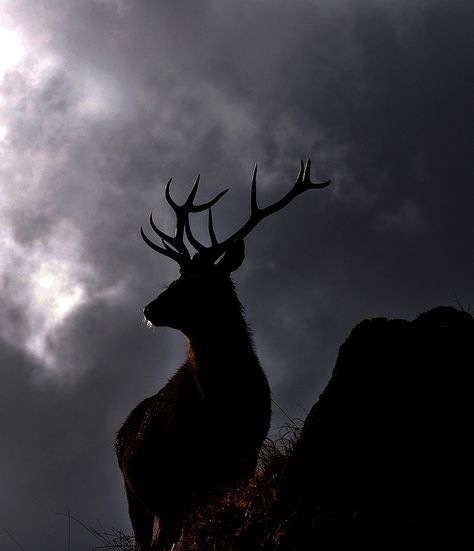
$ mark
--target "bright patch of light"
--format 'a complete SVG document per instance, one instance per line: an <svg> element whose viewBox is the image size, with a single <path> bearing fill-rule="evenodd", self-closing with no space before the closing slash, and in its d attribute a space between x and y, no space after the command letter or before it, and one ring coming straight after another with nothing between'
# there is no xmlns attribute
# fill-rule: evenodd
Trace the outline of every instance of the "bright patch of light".
<svg viewBox="0 0 474 551"><path fill-rule="evenodd" d="M24 349L36 358L48 371L53 372L64 366L59 361L58 351L61 346L62 333L73 315L91 299L91 284L94 279L94 271L82 258L81 234L69 220L61 220L51 230L51 234L25 246L14 239L14 235L8 225L0 236L0 298L11 307L12 315L6 315L0 327L0 336L8 342ZM68 240L61 239L63 235L68 235Z"/></svg>
<svg viewBox="0 0 474 551"><path fill-rule="evenodd" d="M152 323L148 320L144 319L145 324L148 329L153 329L154 327Z"/></svg>
<svg viewBox="0 0 474 551"><path fill-rule="evenodd" d="M42 361L44 365L50 368L56 368L56 358L49 346L49 340L56 330L76 308L86 301L87 297L83 286L78 283L72 272L70 263L62 260L41 261L36 272L31 275L31 295L32 301L31 306L32 314L35 319L35 327L27 339L25 345L27 350Z"/></svg>
<svg viewBox="0 0 474 551"><path fill-rule="evenodd" d="M19 34L12 30L0 27L0 78L2 78L6 72L14 68L21 61L25 54L26 50Z"/></svg>
<svg viewBox="0 0 474 551"><path fill-rule="evenodd" d="M68 273L67 266L59 261L43 262L40 266L39 270L31 277L33 299L35 300L36 306L40 308L48 314L48 318L54 323L58 323L66 317L81 303L84 298L84 291L83 287L75 282L70 273Z"/></svg>
<svg viewBox="0 0 474 551"><path fill-rule="evenodd" d="M48 219L57 181L50 175L61 172L69 158L69 147L73 139L52 151L49 138L87 118L113 117L123 105L115 83L98 75L82 75L73 70L69 72L60 52L50 50L48 31L37 35L21 31L18 17L9 17L0 0L0 169L1 192L0 197L0 301L6 307L0 325L0 338L33 356L47 374L59 374L75 367L74 361L64 361L70 347L66 342L71 336L74 315L92 301L114 304L125 293L123 281L107 287L101 285L94 268L85 258L82 233L69 218L58 220L51 219L51 227L41 226L36 236L25 230L27 222ZM66 107L64 113L49 104L50 91L55 89L55 77L73 90L74 98L84 99ZM29 147L30 128L34 131L34 148Z"/></svg>

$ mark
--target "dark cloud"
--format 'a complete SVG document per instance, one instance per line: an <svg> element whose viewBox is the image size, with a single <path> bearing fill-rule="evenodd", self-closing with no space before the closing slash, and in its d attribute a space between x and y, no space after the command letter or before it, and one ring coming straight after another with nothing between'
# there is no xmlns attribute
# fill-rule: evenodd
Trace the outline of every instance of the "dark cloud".
<svg viewBox="0 0 474 551"><path fill-rule="evenodd" d="M152 208L161 227L171 231L173 222L162 196L162 184L173 175L173 193L181 201L199 171L202 175L201 197L205 198L225 187L233 188L215 211L216 232L223 238L243 222L248 213L250 180L254 163L259 162L259 201L264 204L282 196L295 179L301 157L312 157L316 179L333 178L332 188L309 193L264 223L247 240L247 259L235 279L254 332L258 351L269 376L275 400L290 416L303 417L324 387L341 344L356 321L369 316L413 316L437 304L473 303L472 155L468 155L468 113L472 7L466 1L372 2L159 2L128 3L104 1L24 4L9 3L10 14L32 45L26 66L10 73L2 84L9 134L2 174L6 192L1 208L6 223L1 264L3 314L0 326L2 371L0 420L3 440L1 522L27 549L55 551L66 548L67 522L53 513L68 510L85 522L129 529L120 477L112 451L113 434L132 407L163 384L184 356L184 344L171 330L147 331L141 320L141 309L178 273L172 262L153 253L140 241L138 230ZM43 265L56 267L63 294L76 285L83 297L67 315L61 317L63 303L54 305L57 318L53 324L36 288L49 280L37 278ZM73 548L86 548L92 538L77 526L73 532ZM47 70L38 68L47 54L55 59ZM32 354L32 336L40 337L40 353ZM15 543L0 535L2 549L15 549ZM205 223L196 217L196 233L205 236ZM275 428L285 416L275 407Z"/></svg>

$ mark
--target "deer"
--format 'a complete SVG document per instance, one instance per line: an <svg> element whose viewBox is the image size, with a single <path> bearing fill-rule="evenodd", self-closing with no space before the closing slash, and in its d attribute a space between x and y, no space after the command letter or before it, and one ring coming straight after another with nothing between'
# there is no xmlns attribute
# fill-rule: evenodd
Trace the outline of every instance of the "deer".
<svg viewBox="0 0 474 551"><path fill-rule="evenodd" d="M180 276L144 308L144 318L154 327L171 327L183 333L188 345L187 359L159 392L143 400L130 414L117 434L115 446L119 466L123 475L131 523L139 551L170 551L180 539L185 521L196 507L253 474L260 450L270 426L271 414L271 394L267 378L259 362L251 335L231 275L242 264L245 254L244 238L265 218L282 209L303 192L328 186L330 182L313 183L310 176L311 164L309 159L306 164L302 162L295 184L281 199L261 209L257 203L256 166L252 178L250 216L243 226L220 243L213 227L212 208L229 189L224 190L207 203L195 204L200 178L198 176L185 203L178 205L170 194L171 178L165 186L165 197L176 217L175 233L172 237L158 228L151 213L149 218L150 226L161 241L160 245L151 240L141 227L141 237L151 249L175 261L179 265ZM193 235L189 214L207 212L210 245L204 245ZM192 256L188 244L196 250Z"/></svg>

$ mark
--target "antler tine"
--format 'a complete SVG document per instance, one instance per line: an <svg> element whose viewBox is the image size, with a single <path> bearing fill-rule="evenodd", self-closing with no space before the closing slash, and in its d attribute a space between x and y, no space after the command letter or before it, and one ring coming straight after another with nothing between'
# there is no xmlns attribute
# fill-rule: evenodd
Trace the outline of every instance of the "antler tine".
<svg viewBox="0 0 474 551"><path fill-rule="evenodd" d="M216 195L213 199L205 203L198 205L196 205L192 204L188 205L188 212L190 212L195 213L204 211L210 208L220 200L229 190L228 188L221 192Z"/></svg>
<svg viewBox="0 0 474 551"><path fill-rule="evenodd" d="M153 215L150 213L149 221L151 226L154 231L161 239L163 247L155 244L149 239L141 227L141 234L146 243L156 251L173 259L179 263L181 267L191 258L184 242L184 230L186 214L186 205L178 205L172 198L170 192L170 186L173 179L169 179L165 187L165 197L175 213L176 217L176 229L174 237L168 235L157 227L153 219ZM194 185L190 195L192 201L197 189L198 179Z"/></svg>
<svg viewBox="0 0 474 551"><path fill-rule="evenodd" d="M170 194L170 187L172 180L172 178L170 178L167 183L165 187L165 197L167 201L176 213L179 209L179 206L175 203Z"/></svg>
<svg viewBox="0 0 474 551"><path fill-rule="evenodd" d="M303 179L305 171L305 165L303 160L301 158L300 163L300 168L295 185L297 185L303 181Z"/></svg>
<svg viewBox="0 0 474 551"><path fill-rule="evenodd" d="M309 158L304 169L303 182L306 184L311 184L310 174L311 170L311 161ZM302 159L301 162L302 167L304 167L304 164Z"/></svg>
<svg viewBox="0 0 474 551"><path fill-rule="evenodd" d="M200 180L200 175L199 173L194 183L190 193L183 206L185 206L189 209L193 207L193 201L196 195L198 188Z"/></svg>
<svg viewBox="0 0 474 551"><path fill-rule="evenodd" d="M163 238L161 240L163 245L165 249L172 252L176 252L176 249L172 248Z"/></svg>
<svg viewBox="0 0 474 551"><path fill-rule="evenodd" d="M239 232L239 239L246 236L260 220L283 208L293 200L298 195L310 189L320 189L326 187L330 184L330 180L320 183L313 183L310 178L311 164L309 158L306 167L303 161L301 161L300 170L295 183L283 198L264 208L258 209L256 213L252 212L248 221Z"/></svg>
<svg viewBox="0 0 474 551"><path fill-rule="evenodd" d="M256 181L257 169L257 165L256 163L254 170L252 179L251 192L251 213L255 213L259 211L256 194Z"/></svg>
<svg viewBox="0 0 474 551"><path fill-rule="evenodd" d="M213 246L218 246L218 243L214 229L213 223L212 212L211 208L209 208L208 219L208 229L212 245Z"/></svg>
<svg viewBox="0 0 474 551"><path fill-rule="evenodd" d="M146 244L156 251L162 254L171 258L177 262L182 265L184 260L179 253L169 248L163 240L163 243L166 248L161 247L157 245L148 238L144 231L142 227L140 229L140 233L142 237Z"/></svg>
<svg viewBox="0 0 474 551"><path fill-rule="evenodd" d="M167 182L165 189L165 195L168 202L172 207L176 214L180 213L184 211L196 213L206 210L214 205L223 195L229 191L228 188L219 193L211 200L205 203L196 206L193 202L197 192L200 180L200 175L198 175L186 200L182 205L178 205L172 198L170 194L170 186L172 179Z"/></svg>
<svg viewBox="0 0 474 551"><path fill-rule="evenodd" d="M209 249L209 248L199 242L194 236L192 232L189 220L189 216L186 216L185 223L185 227L186 235L188 239L191 244L198 252L202 254L206 253Z"/></svg>
<svg viewBox="0 0 474 551"><path fill-rule="evenodd" d="M176 225L175 236L170 236L158 228L154 222L152 214L150 214L150 225L155 232L161 239L165 248L160 247L152 242L145 236L146 243L159 252L175 259L179 258L180 263L190 260L190 255L184 242L184 234L185 230L189 241L197 251L203 253L207 248L198 241L193 235L190 227L189 218L189 213L197 213L211 208L229 190L226 189L219 193L212 199L206 203L198 204L193 204L198 190L200 179L200 175L198 175L188 196L184 203L180 205L175 202L171 196L170 190L172 179L169 179L165 187L165 198L175 213L176 217ZM213 246L217 241L214 235L213 242Z"/></svg>
<svg viewBox="0 0 474 551"><path fill-rule="evenodd" d="M303 182L306 186L305 189L321 189L326 187L331 183L331 179L324 182L319 183L315 183L311 182L311 174L310 176L311 168L311 161L312 160L308 159L305 170L304 171ZM302 165L303 167L303 161L301 161Z"/></svg>
<svg viewBox="0 0 474 551"><path fill-rule="evenodd" d="M154 222L152 212L150 212L149 221L152 228L157 235L163 240L165 240L172 244L173 244L174 238L168 235L158 228Z"/></svg>
<svg viewBox="0 0 474 551"><path fill-rule="evenodd" d="M300 169L295 183L291 189L281 199L266 207L262 208L258 208L257 197L257 185L256 181L257 169L256 165L253 173L251 189L251 210L249 218L245 224L232 235L221 243L215 242L211 234L212 247L205 248L208 255L216 259L226 250L228 246L237 241L246 237L261 220L283 208L293 200L298 195L310 189L320 189L326 187L330 184L330 180L320 183L313 183L310 176L311 166L311 162L309 159L306 164L301 160ZM188 229L186 231L189 239ZM209 230L211 233L211 225Z"/></svg>
<svg viewBox="0 0 474 551"><path fill-rule="evenodd" d="M169 179L165 187L165 196L166 200L176 214L176 228L174 236L170 236L158 228L153 219L152 213L150 213L149 221L153 230L161 239L163 246L160 246L150 240L141 227L140 232L146 244L156 251L173 259L179 263L182 268L185 264L190 261L191 257L184 241L184 232L186 231L189 241L198 252L204 253L208 248L201 244L192 234L189 222L189 212L200 212L211 208L228 190L227 189L219 193L211 200L202 204L195 205L194 201L199 187L200 175L198 175L188 196L185 202L180 205L175 202L171 196L170 189L172 179ZM212 227L211 236L212 246L218 244ZM210 224L212 225L212 214Z"/></svg>
<svg viewBox="0 0 474 551"><path fill-rule="evenodd" d="M163 244L167 250L171 250L173 252L177 251L177 253L181 255L183 260L190 258L189 252L186 247L184 243L183 236L183 231L182 224L179 219L180 215L177 214L177 224L176 235L173 237L168 235L158 228L154 222L152 213L150 213L149 221L152 228L159 237L160 237ZM170 245L175 249L170 249L169 245Z"/></svg>
<svg viewBox="0 0 474 551"><path fill-rule="evenodd" d="M165 188L165 193L166 199L176 213L176 234L174 238L171 238L162 232L157 232L158 234L172 245L179 250L185 249L184 238L184 231L189 225L189 212L199 212L206 209L220 199L225 192L222 192L211 201L201 205L194 205L194 200L198 190L200 179L200 175L198 175L188 196L184 203L182 205L178 205L171 197L170 190L171 178L168 182ZM196 245L192 243L194 247Z"/></svg>
<svg viewBox="0 0 474 551"><path fill-rule="evenodd" d="M212 224L212 220L211 207L225 195L230 190L226 189L219 193L211 200L205 203L198 205L193 204L193 200L196 194L197 188L199 181L199 175L192 190L185 204L186 210L186 214L184 220L184 225L187 237L192 246L201 254L207 254L214 246L218 245L214 230ZM205 210L209 210L209 229L212 245L211 247L207 247L199 242L193 235L189 220L189 213L195 213L204 211Z"/></svg>

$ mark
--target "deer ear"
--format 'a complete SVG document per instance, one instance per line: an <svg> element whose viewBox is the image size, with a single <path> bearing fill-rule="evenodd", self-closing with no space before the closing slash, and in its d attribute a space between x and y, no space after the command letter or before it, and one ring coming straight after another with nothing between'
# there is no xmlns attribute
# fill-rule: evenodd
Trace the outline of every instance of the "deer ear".
<svg viewBox="0 0 474 551"><path fill-rule="evenodd" d="M243 261L245 254L245 245L243 239L239 239L239 240L232 244L226 252L219 261L217 265L220 269L228 273L232 272L239 268Z"/></svg>

